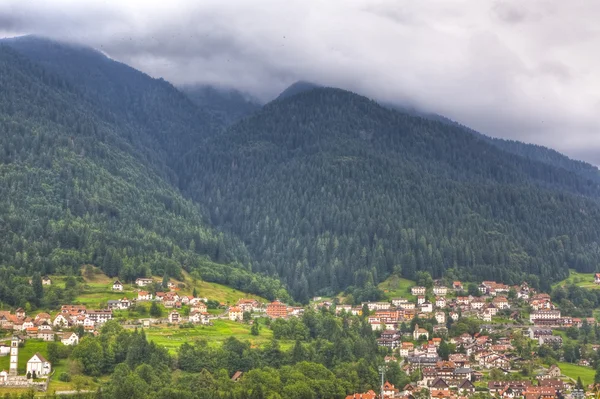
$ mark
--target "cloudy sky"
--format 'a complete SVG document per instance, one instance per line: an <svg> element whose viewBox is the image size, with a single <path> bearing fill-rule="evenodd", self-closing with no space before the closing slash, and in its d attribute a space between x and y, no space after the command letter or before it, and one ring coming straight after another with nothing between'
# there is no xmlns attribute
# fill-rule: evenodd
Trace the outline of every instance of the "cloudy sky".
<svg viewBox="0 0 600 399"><path fill-rule="evenodd" d="M350 89L383 101L402 103L447 116L487 134L550 146L574 157L600 165L600 26L600 2L596 0L501 0L247 0L1 0L0 5L0 37L31 33L88 44L153 76L162 77L176 84L207 83L236 87L267 101L290 84L299 79Z"/></svg>

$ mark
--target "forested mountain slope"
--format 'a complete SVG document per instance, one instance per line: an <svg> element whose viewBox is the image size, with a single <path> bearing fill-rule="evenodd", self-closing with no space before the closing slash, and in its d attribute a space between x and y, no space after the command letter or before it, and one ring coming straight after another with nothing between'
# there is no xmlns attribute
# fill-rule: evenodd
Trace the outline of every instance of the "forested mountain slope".
<svg viewBox="0 0 600 399"><path fill-rule="evenodd" d="M138 157L144 157L146 162L157 166L156 170L176 183L177 176L174 170L178 161L183 154L196 145L201 138L214 134L224 127L224 122L215 114L197 107L187 96L163 79L154 79L147 75L126 65L113 60L96 50L86 47L58 42L34 36L26 36L0 41L12 47L16 50L68 82L87 102L96 107L98 114L109 121L121 131L120 135L132 148Z"/></svg>
<svg viewBox="0 0 600 399"><path fill-rule="evenodd" d="M187 154L184 182L190 195L210 209L212 222L240 236L257 259L253 268L281 276L300 300L316 292L336 291L349 286L366 287L398 268L406 277L414 277L416 270L427 270L437 277L445 275L469 279L495 279L513 284L525 278L541 286L566 276L570 267L580 270L595 270L599 260L600 208L597 201L598 185L569 171L503 151L461 127L389 110L366 98L337 89L316 89L267 104L260 112L237 123L224 134L210 138L196 155Z"/></svg>
<svg viewBox="0 0 600 399"><path fill-rule="evenodd" d="M199 107L204 110L212 113L224 123L228 125L233 123L246 116L255 112L261 108L261 104L237 90L231 89L220 88L207 85L188 85L178 88L184 93Z"/></svg>
<svg viewBox="0 0 600 399"><path fill-rule="evenodd" d="M448 118L437 114L420 111L414 108L407 108L396 105L389 104L385 104L386 107L405 113L445 123L451 125L460 127L482 139L507 152L514 154L573 172L579 175L585 179L591 179L596 183L600 183L600 172L598 168L586 162L570 158L562 154L555 150L539 145L526 143L518 141L492 137L485 135Z"/></svg>
<svg viewBox="0 0 600 399"><path fill-rule="evenodd" d="M0 302L17 303L32 292L26 281L34 272L68 274L77 272L82 264L91 263L98 265L108 274L130 281L137 276L150 273L177 276L182 267L188 270L198 269L203 277L273 297L280 294L279 282L251 274L240 265L250 265L248 253L242 244L207 227L196 205L182 197L177 190L160 177L159 168L152 158L140 157L130 138L139 133L133 126L123 127L109 109L101 108L99 102L91 102L71 83L31 61L10 48L0 44L0 276ZM213 263L239 262L239 268Z"/></svg>

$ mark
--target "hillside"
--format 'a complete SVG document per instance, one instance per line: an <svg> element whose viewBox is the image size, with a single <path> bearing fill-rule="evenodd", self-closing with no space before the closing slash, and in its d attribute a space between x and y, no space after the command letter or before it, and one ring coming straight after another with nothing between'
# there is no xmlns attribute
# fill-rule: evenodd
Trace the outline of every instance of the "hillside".
<svg viewBox="0 0 600 399"><path fill-rule="evenodd" d="M106 273L130 281L137 276L152 274L178 276L182 270L198 269L204 280L224 283L274 298L280 289L280 284L274 280L251 274L243 265L249 265L249 256L243 245L224 234L213 231L206 223L196 204L186 199L164 178L156 158L141 155L148 146L139 150L131 139L138 131L132 126L124 128L108 109L95 102L89 102L76 85L33 62L6 46L0 44L0 214L0 300L10 305L41 304L42 298L27 283L27 278L36 272L42 274L69 274L77 272L81 264L90 263L99 266Z"/></svg>
<svg viewBox="0 0 600 399"><path fill-rule="evenodd" d="M202 138L214 134L224 127L224 122L212 112L199 108L184 94L163 79L154 79L147 75L126 65L113 60L97 50L72 44L62 43L34 36L24 36L11 39L5 39L0 42L11 47L62 79L95 109L98 115L118 129L122 144L129 146L128 151L143 162L154 168L157 173L176 184L177 176L174 170L179 159Z"/></svg>
<svg viewBox="0 0 600 399"><path fill-rule="evenodd" d="M236 234L244 241L257 261L252 264L254 269L281 276L296 297L305 300L314 293L330 294L350 286L365 287L382 280L398 265L406 278L413 279L416 270L427 270L434 276L469 276L468 280L487 279L515 283L524 278L542 286L565 277L569 267L582 271L595 270L599 257L596 248L600 232L600 210L597 200L599 185L565 169L507 152L477 137L464 128L387 109L366 98L337 89L316 89L270 103L258 113L237 123L221 135L210 138L199 152L186 158L184 184L191 197L209 207L212 223Z"/></svg>
<svg viewBox="0 0 600 399"><path fill-rule="evenodd" d="M228 125L233 123L244 117L253 113L261 108L261 104L238 91L233 89L220 88L206 85L186 85L179 88L185 94L200 108L215 115L219 120Z"/></svg>

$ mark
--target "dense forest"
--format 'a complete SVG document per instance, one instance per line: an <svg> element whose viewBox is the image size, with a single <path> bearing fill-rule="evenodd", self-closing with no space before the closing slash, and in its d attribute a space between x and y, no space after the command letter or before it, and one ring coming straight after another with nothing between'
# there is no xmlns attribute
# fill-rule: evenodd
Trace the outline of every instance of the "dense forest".
<svg viewBox="0 0 600 399"><path fill-rule="evenodd" d="M584 272L596 271L599 260L600 192L596 168L541 147L489 139L451 121L385 108L371 100L346 91L299 82L261 109L238 92L190 86L182 92L163 79L154 79L94 50L33 37L3 40L0 82L0 180L0 231L0 266L10 282L0 292L0 300L10 297L34 272L72 274L83 264L91 263L127 281L149 273L176 275L182 270L199 269L203 277L267 296L287 298L284 286L302 303L312 295L349 290L362 300L381 295L373 286L393 272L413 279L418 271L429 271L435 278L492 279L514 284L524 279L543 288L567 275L569 267Z"/></svg>
<svg viewBox="0 0 600 399"><path fill-rule="evenodd" d="M371 100L342 90L324 88L311 90L270 103L260 112L241 121L222 134L209 138L197 152L186 157L183 183L192 198L208 207L212 223L241 237L256 260L254 269L282 277L298 300L305 300L314 293L332 293L351 286L363 288L379 281L396 269L410 279L419 270L429 271L435 278L449 273L457 278L498 280L513 284L525 279L547 288L548 282L565 277L570 267L583 271L594 271L600 259L597 244L600 230L599 185L595 182L567 169L504 151L459 126L386 109Z"/></svg>
<svg viewBox="0 0 600 399"><path fill-rule="evenodd" d="M261 107L260 103L256 100L236 90L205 85L186 85L179 88L193 102L202 109L209 110L209 112L217 117L223 123L229 125L248 115L258 111Z"/></svg>
<svg viewBox="0 0 600 399"><path fill-rule="evenodd" d="M186 199L165 179L160 159L150 151L137 151L134 125L126 126L115 121L110 110L88 101L75 85L20 55L7 46L0 45L0 263L3 278L0 283L0 300L17 306L29 291L27 280L34 273L77 274L81 265L90 263L101 267L105 273L131 281L138 276L153 274L179 276L182 269L197 269L204 278L255 291L271 298L286 295L278 281L251 273L250 257L243 245L231 236L212 230L203 218L197 205Z"/></svg>

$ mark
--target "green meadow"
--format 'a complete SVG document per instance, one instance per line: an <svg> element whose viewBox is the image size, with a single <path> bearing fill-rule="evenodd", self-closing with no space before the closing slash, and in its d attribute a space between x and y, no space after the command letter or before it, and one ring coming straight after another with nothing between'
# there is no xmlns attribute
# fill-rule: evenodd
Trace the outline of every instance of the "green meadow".
<svg viewBox="0 0 600 399"><path fill-rule="evenodd" d="M243 323L226 320L214 320L214 326L195 326L192 328L180 328L177 326L153 326L144 330L149 341L168 348L170 352L174 353L184 342L192 343L194 341L203 339L214 345L221 345L228 337L234 337L243 341L249 341L254 346L262 346L271 340L273 336L272 330L262 324L259 336L254 336L250 334L251 326ZM291 347L294 343L282 341L280 344L283 349Z"/></svg>

